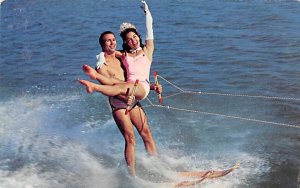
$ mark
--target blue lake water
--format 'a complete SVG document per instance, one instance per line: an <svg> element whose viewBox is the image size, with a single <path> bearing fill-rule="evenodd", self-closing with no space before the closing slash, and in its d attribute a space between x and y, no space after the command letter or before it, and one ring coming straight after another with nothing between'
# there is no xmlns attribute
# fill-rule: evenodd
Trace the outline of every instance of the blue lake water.
<svg viewBox="0 0 300 188"><path fill-rule="evenodd" d="M87 78L81 70L82 64L86 63L95 66L95 55L99 53L98 36L102 31L111 30L117 34L120 23L127 21L134 23L145 37L144 16L138 1L104 0L75 1L31 0L25 1L7 0L1 4L0 45L0 188L31 187L55 188L142 187L171 187L172 183L178 181L176 172L186 170L224 169L239 162L242 166L231 174L223 178L205 181L197 187L273 187L299 188L300 184L300 7L300 1L266 0L244 1L166 0L162 1L154 0L148 2L154 21L155 53L151 72L156 71L162 76L158 79L164 88L164 105L156 108L157 96L152 93L142 103L149 118L149 123L158 148L159 159L152 159L147 156L140 138L137 138L137 178L131 178L128 174L123 155L124 141L111 116L106 97L98 93L87 94L84 88L75 81L79 78ZM122 42L118 36L119 48Z"/></svg>

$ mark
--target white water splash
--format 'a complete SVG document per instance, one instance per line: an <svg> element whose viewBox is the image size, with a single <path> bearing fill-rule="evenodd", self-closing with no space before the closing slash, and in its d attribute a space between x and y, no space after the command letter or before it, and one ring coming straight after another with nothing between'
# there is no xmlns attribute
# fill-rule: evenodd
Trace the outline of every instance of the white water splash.
<svg viewBox="0 0 300 188"><path fill-rule="evenodd" d="M211 159L204 157L198 156L197 158L185 157L177 158L171 154L166 152L167 153L161 153L159 159L151 158L141 153L137 154L137 176L135 181L136 187L149 187L168 188L173 186L182 181L189 180L194 180L196 179L180 177L177 172L184 171L197 171L218 170L222 170L230 168L237 161L241 163L241 165L238 169L231 173L226 176L220 178L214 179L208 179L197 185L192 187L200 187L211 188L220 187L225 188L238 187L242 186L246 184L246 178L254 176L263 173L268 170L266 162L258 157L252 156L246 153L239 153L234 156L230 157L224 157L224 159L217 160Z"/></svg>
<svg viewBox="0 0 300 188"><path fill-rule="evenodd" d="M158 145L159 151L159 159L150 158L142 148L137 147L136 162L137 177L133 179L128 175L123 153L124 142L112 119L110 119L102 124L98 121L86 121L81 124L57 131L45 130L49 126L60 126L68 123L68 113L63 112L63 106L74 106L73 102L78 102L77 96L71 98L66 96L42 96L38 97L21 97L8 102L2 102L0 106L0 141L2 145L0 155L0 188L13 187L29 188L34 187L55 187L59 188L68 187L84 187L95 188L102 184L108 187L154 187L163 188L172 186L185 179L177 176L178 171L195 171L227 169L237 162L241 163L240 168L225 177L214 180L206 180L198 186L210 188L215 187L229 188L244 185L247 179L268 170L268 165L264 160L238 150L228 156L221 155L217 158L212 158L208 155L196 153L191 156L182 155L180 150L164 149L162 145ZM51 115L54 111L64 113L62 121L57 124L55 114ZM141 142L137 143L141 147Z"/></svg>
<svg viewBox="0 0 300 188"><path fill-rule="evenodd" d="M55 126L55 120L52 116L53 111L59 110L60 106L55 106L54 103L69 102L71 98L56 96L49 96L29 97L23 96L7 102L1 102L0 107L0 141L1 145L0 150L0 188L18 187L23 188L42 187L46 188L55 187L59 188L68 187L85 186L93 188L99 185L117 185L116 171L116 167L107 168L105 163L102 156L96 156L89 151L85 144L57 135L56 132L50 132L46 130L46 126L51 125Z"/></svg>

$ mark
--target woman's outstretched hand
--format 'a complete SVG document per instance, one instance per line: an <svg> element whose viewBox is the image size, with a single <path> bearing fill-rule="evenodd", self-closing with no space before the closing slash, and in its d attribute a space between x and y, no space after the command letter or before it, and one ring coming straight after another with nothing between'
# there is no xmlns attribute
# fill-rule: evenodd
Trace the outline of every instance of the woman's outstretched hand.
<svg viewBox="0 0 300 188"><path fill-rule="evenodd" d="M147 5L146 1L142 0L141 3L144 4L140 7L144 10L145 14L148 10L149 11L148 5Z"/></svg>

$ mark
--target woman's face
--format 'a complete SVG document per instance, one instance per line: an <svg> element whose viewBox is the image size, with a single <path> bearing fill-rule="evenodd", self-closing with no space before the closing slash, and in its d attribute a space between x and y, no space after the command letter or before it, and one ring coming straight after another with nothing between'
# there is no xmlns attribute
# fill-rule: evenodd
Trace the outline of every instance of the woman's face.
<svg viewBox="0 0 300 188"><path fill-rule="evenodd" d="M138 48L139 46L140 48L140 40L139 36L135 33L131 31L132 32L127 33L126 38L126 42L131 49L134 50Z"/></svg>

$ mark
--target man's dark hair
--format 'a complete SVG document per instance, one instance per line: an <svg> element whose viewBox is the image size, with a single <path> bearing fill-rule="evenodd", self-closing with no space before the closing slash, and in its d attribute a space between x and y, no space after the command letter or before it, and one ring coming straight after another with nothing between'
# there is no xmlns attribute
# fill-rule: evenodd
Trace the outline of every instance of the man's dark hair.
<svg viewBox="0 0 300 188"><path fill-rule="evenodd" d="M101 34L99 38L99 43L102 49L103 50L105 42L104 39L103 39L106 34L111 34L115 36L115 34L111 31L106 31L102 33Z"/></svg>

